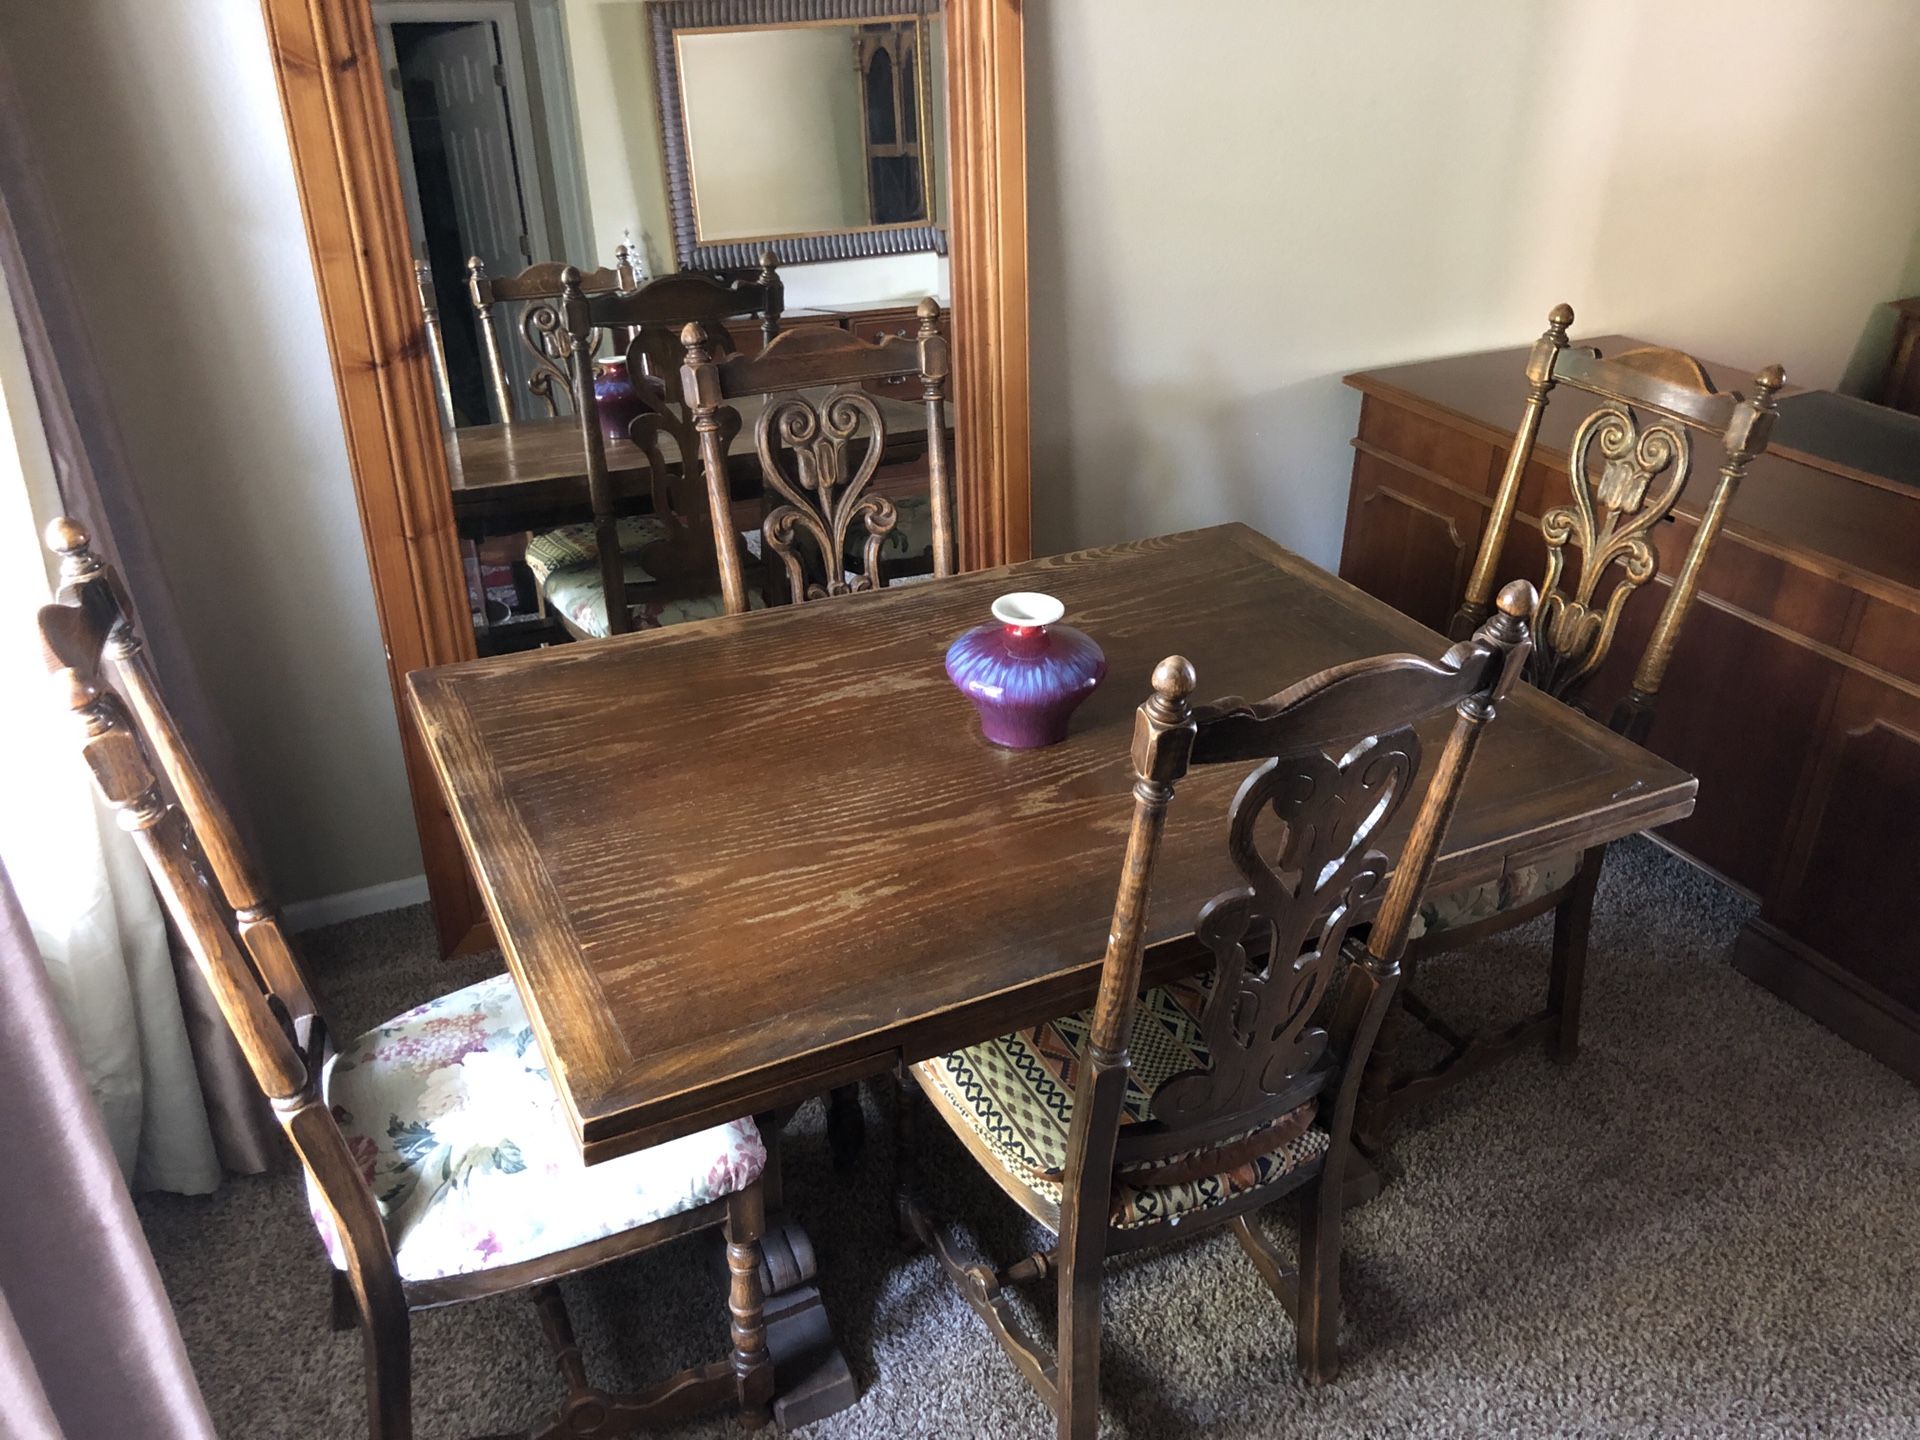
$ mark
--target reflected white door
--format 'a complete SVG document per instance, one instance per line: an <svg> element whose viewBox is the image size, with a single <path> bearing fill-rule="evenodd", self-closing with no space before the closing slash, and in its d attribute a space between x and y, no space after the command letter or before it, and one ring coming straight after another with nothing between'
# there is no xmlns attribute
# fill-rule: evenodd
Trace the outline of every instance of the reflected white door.
<svg viewBox="0 0 1920 1440"><path fill-rule="evenodd" d="M513 276L534 260L533 215L515 142L498 26L489 20L431 27L433 32L404 45L400 66L402 84L431 86L453 211L464 254L479 256L493 276ZM496 313L510 385L516 397L526 397L520 407L521 418L532 413L526 385L533 366L515 332L517 316L505 307ZM414 145L418 167L420 137L416 120Z"/></svg>

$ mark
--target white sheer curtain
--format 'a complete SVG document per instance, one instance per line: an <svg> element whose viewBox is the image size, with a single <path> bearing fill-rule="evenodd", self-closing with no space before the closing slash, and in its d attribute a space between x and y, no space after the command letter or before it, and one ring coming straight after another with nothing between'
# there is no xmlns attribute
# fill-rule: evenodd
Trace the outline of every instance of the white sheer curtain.
<svg viewBox="0 0 1920 1440"><path fill-rule="evenodd" d="M51 597L51 567L38 535L58 506L52 468L12 304L0 276L0 387L5 423L0 426L0 695L0 844L0 853L32 930L122 1171L134 1187L204 1194L217 1186L221 1172L185 1023L168 938L158 904L132 842L99 806L76 744L75 722L52 689L39 649L34 615Z"/></svg>

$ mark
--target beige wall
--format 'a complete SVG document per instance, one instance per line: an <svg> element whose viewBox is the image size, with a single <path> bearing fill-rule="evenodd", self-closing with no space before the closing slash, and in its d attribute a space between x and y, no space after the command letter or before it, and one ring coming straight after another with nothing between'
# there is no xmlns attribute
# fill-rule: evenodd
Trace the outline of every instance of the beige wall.
<svg viewBox="0 0 1920 1440"><path fill-rule="evenodd" d="M1873 305L1894 295L1920 220L1920 28L1911 0L1830 0L1792 5L1543 0L1345 0L1223 0L1174 12L1160 0L1052 0L1028 7L1035 530L1042 551L1239 517L1324 564L1337 560L1357 403L1338 376L1375 364L1528 341L1556 301L1572 302L1585 332L1629 331L1746 366L1779 359L1800 383L1835 383Z"/></svg>
<svg viewBox="0 0 1920 1440"><path fill-rule="evenodd" d="M203 679L231 731L272 879L287 901L346 891L419 873L420 865L334 391L261 16L249 0L210 5L201 0L63 0L58 4L0 5L0 46L24 100L50 203L83 303Z"/></svg>

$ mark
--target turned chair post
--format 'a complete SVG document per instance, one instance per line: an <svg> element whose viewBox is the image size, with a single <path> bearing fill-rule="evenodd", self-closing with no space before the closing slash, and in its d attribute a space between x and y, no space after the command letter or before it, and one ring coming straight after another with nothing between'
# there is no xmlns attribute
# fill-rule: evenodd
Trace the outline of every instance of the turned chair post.
<svg viewBox="0 0 1920 1440"><path fill-rule="evenodd" d="M1568 342L1568 331L1575 318L1571 306L1561 303L1550 312L1548 326L1534 344L1526 368L1528 391L1521 422L1510 450L1483 534L1494 538L1491 543L1482 542L1462 601L1450 627L1450 639L1467 639L1487 617L1492 601L1501 544L1509 527L1546 404L1554 383L1554 363Z"/></svg>
<svg viewBox="0 0 1920 1440"><path fill-rule="evenodd" d="M1083 1070L1075 1090L1074 1115L1068 1143L1059 1244L1058 1417L1061 1440L1090 1440L1097 1432L1103 1260L1107 1249L1108 1207L1121 1109L1131 1065L1128 1046L1143 964L1143 945L1154 864L1175 784L1186 772L1195 731L1189 701L1197 680L1193 667L1183 656L1165 658L1153 673L1151 699L1137 711L1133 744L1134 807Z"/></svg>
<svg viewBox="0 0 1920 1440"><path fill-rule="evenodd" d="M455 424L455 410L433 277L430 266L425 261L416 261L413 266L416 288L421 305L423 329L443 425L450 427Z"/></svg>

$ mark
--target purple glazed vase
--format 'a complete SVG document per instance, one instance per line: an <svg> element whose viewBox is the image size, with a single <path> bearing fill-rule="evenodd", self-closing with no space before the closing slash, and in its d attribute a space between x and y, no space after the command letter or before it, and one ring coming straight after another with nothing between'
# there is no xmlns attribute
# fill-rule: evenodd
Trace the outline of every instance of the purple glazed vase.
<svg viewBox="0 0 1920 1440"><path fill-rule="evenodd" d="M1018 749L1045 747L1065 739L1070 715L1099 684L1108 669L1102 648L1082 631L1059 624L1065 608L1055 597L1024 591L1000 597L991 608L997 622L970 629L955 640L946 653L946 674L976 708L984 737L996 745Z"/></svg>
<svg viewBox="0 0 1920 1440"><path fill-rule="evenodd" d="M611 441L628 439L632 422L645 409L628 372L627 362L623 357L597 361L594 385L595 400L602 435Z"/></svg>

